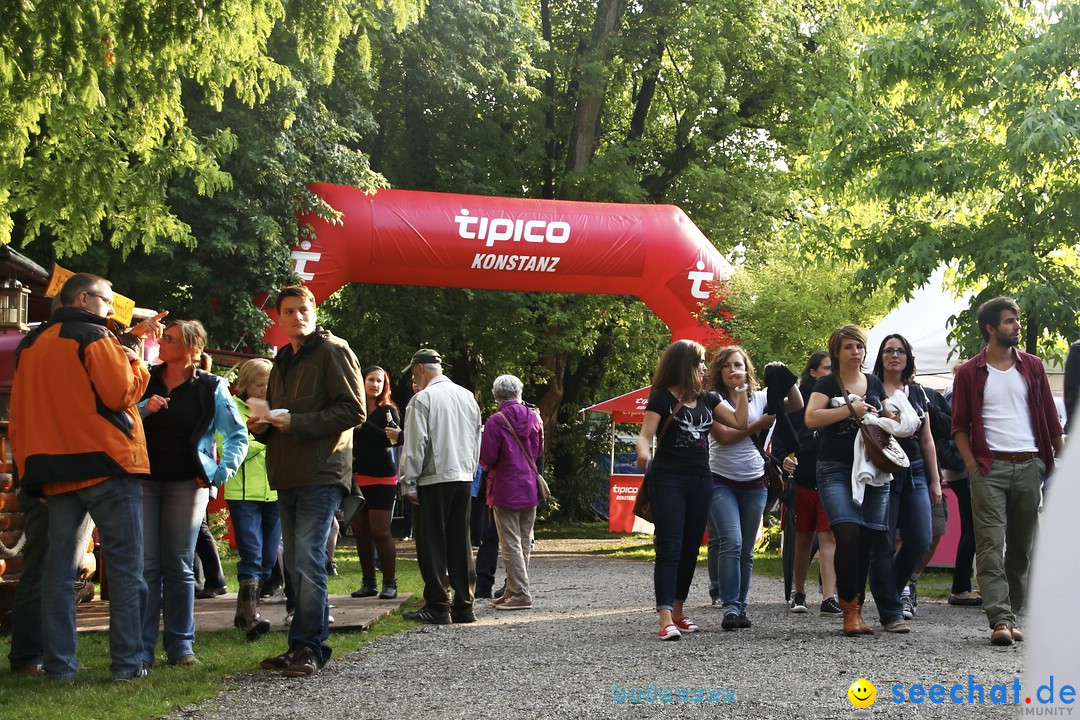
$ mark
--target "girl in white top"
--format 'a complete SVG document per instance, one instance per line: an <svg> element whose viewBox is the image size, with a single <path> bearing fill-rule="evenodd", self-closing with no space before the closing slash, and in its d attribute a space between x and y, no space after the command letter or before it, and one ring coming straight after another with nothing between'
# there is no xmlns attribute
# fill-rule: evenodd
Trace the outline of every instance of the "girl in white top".
<svg viewBox="0 0 1080 720"><path fill-rule="evenodd" d="M744 379L748 387L748 428L743 430L720 426L710 439L709 458L713 481L713 493L708 525L710 537L710 575L715 571L723 612L722 627L726 630L751 627L751 622L746 613L747 599L753 564L753 550L767 499L764 460L752 436L771 427L776 419L774 415L765 413L767 398L765 389L758 390L754 367L744 349L738 346L730 346L719 350L709 366L708 387L719 395L723 404L730 405ZM801 409L803 402L797 386L793 386L784 401L784 412L792 412ZM795 470L791 460L785 460L789 471Z"/></svg>

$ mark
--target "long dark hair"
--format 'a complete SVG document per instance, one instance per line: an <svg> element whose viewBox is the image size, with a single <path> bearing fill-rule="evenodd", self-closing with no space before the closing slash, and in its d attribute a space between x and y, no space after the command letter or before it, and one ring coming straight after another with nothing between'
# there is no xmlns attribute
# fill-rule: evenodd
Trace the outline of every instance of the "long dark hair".
<svg viewBox="0 0 1080 720"><path fill-rule="evenodd" d="M799 389L805 403L808 399L817 381L811 374L811 372L817 370L824 359L829 358L829 352L826 350L820 350L815 352L809 357L805 366L799 378Z"/></svg>
<svg viewBox="0 0 1080 720"><path fill-rule="evenodd" d="M704 391L700 365L705 362L705 348L699 343L689 340L677 340L668 346L660 360L653 379L652 390L675 387L678 391L676 395L680 401L689 401L702 395Z"/></svg>
<svg viewBox="0 0 1080 720"><path fill-rule="evenodd" d="M900 341L906 353L907 362L904 368L901 372L901 382L904 386L910 384L915 373L915 358L910 343L902 335L894 333L886 336L881 342L876 356L873 372L879 379L884 380L883 352L888 342L894 338Z"/></svg>
<svg viewBox="0 0 1080 720"><path fill-rule="evenodd" d="M374 365L366 367L362 372L362 379L366 381L367 376L371 373L376 371L382 373L383 383L384 383L382 392L375 398L375 407L379 407L388 405L397 409L396 405L391 398L391 383L387 372L380 366Z"/></svg>

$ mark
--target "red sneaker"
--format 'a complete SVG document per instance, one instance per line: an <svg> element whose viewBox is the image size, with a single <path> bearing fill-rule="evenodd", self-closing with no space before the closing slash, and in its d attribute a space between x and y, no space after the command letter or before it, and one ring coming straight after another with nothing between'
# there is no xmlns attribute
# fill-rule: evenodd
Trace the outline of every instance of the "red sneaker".
<svg viewBox="0 0 1080 720"><path fill-rule="evenodd" d="M676 624L680 630L689 633L697 632L701 630L700 626L688 616L684 616L676 620Z"/></svg>
<svg viewBox="0 0 1080 720"><path fill-rule="evenodd" d="M670 624L659 630L659 638L663 641L676 641L681 639L681 633L677 625L673 624Z"/></svg>

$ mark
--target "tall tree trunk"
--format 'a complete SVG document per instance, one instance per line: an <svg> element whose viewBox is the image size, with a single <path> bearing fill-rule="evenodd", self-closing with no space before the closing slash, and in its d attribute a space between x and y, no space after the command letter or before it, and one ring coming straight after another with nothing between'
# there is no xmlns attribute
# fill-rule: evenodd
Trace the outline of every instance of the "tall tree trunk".
<svg viewBox="0 0 1080 720"><path fill-rule="evenodd" d="M600 117L609 80L608 67L611 57L610 40L621 23L626 5L625 0L599 0L590 44L579 59L580 77L577 102L570 136L567 163L567 173L580 172L588 167L595 152L600 125Z"/></svg>
<svg viewBox="0 0 1080 720"><path fill-rule="evenodd" d="M567 362L567 355L565 351L548 353L543 359L543 366L552 373L544 394L537 401L544 430L546 452L556 430L558 412L562 402L564 393L564 378Z"/></svg>
<svg viewBox="0 0 1080 720"><path fill-rule="evenodd" d="M632 143L643 136L648 114L656 92L662 59L666 46L662 31L658 37L643 71L643 78L635 102L634 110L627 137L627 142Z"/></svg>
<svg viewBox="0 0 1080 720"><path fill-rule="evenodd" d="M556 67L551 20L550 0L541 0L541 17L542 35L549 48L547 54L545 63L547 71L544 90L547 101L545 116L545 128L547 135L545 146L545 158L543 167L542 198L553 200L556 196L556 165L558 158L558 145L556 137Z"/></svg>

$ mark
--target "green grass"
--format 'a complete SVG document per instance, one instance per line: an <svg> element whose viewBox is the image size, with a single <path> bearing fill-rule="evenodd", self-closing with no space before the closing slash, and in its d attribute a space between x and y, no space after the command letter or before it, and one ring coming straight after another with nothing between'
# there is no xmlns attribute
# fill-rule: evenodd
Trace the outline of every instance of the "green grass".
<svg viewBox="0 0 1080 720"><path fill-rule="evenodd" d="M550 539L607 539L625 537L636 537L630 533L613 533L608 531L607 521L596 521L592 522L552 523L538 523L535 527L534 532L537 540Z"/></svg>
<svg viewBox="0 0 1080 720"><path fill-rule="evenodd" d="M77 720L139 720L163 715L185 706L214 697L223 689L228 678L238 674L259 672L259 661L286 650L286 635L282 624L284 605L262 606L275 630L256 642L247 642L242 630L197 632L195 651L201 661L200 665L183 668L167 666L159 645L157 662L147 678L128 683L112 683L109 668L108 634L104 633L83 633L79 635L77 655L83 665L74 684L59 683L42 678L21 678L0 671L0 706L4 716L24 720L52 720L61 717ZM371 630L358 632L332 632L328 641L336 657L355 651L375 638L416 627L416 623L404 620L396 613L377 622ZM354 548L347 539L335 555L341 576L329 579L330 594L347 594L359 585L360 569ZM416 561L398 558L397 568L398 590L419 596L423 590ZM223 558L231 590L236 591L235 558ZM11 638L5 636L0 639L0 652L6 660Z"/></svg>

